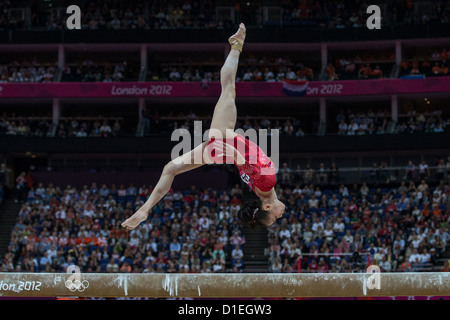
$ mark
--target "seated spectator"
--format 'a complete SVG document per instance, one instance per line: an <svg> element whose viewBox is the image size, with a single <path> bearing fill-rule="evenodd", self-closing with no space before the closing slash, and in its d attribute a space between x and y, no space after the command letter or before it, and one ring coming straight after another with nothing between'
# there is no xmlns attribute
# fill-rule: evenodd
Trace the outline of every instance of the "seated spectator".
<svg viewBox="0 0 450 320"><path fill-rule="evenodd" d="M237 262L242 260L244 256L243 252L239 245L236 245L232 251L231 255L232 257L232 265L236 265Z"/></svg>
<svg viewBox="0 0 450 320"><path fill-rule="evenodd" d="M361 78L367 78L371 75L373 71L370 65L371 64L366 64L360 68L358 72L358 77Z"/></svg>
<svg viewBox="0 0 450 320"><path fill-rule="evenodd" d="M110 126L109 125L107 120L104 120L102 125L99 130L99 135L103 137L108 137L112 132L112 130Z"/></svg>
<svg viewBox="0 0 450 320"><path fill-rule="evenodd" d="M381 79L383 77L383 73L379 65L377 64L375 67L370 73L371 76L374 77Z"/></svg>
<svg viewBox="0 0 450 320"><path fill-rule="evenodd" d="M444 261L444 265L441 267L440 271L443 272L450 272L450 270L449 261Z"/></svg>

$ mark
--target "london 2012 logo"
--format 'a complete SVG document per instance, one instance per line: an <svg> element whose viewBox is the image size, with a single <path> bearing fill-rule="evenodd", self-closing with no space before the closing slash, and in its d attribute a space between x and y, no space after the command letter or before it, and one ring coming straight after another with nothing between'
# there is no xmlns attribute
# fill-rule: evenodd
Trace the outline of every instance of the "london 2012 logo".
<svg viewBox="0 0 450 320"><path fill-rule="evenodd" d="M81 274L80 269L78 266L72 265L67 268L67 273L73 274L65 281L65 286L72 292L79 291L77 292L82 292L86 290L89 286L89 282L87 280L81 281Z"/></svg>

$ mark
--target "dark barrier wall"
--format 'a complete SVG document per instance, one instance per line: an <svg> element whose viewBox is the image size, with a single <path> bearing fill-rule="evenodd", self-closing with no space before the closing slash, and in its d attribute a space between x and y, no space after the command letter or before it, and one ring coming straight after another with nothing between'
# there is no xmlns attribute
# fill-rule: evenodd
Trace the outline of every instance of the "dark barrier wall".
<svg viewBox="0 0 450 320"><path fill-rule="evenodd" d="M27 138L2 136L0 140L0 154L6 155L12 153L34 152L55 154L60 153L68 154L73 153L132 153L166 153L169 157L173 147L179 143L178 141L170 141L170 136L132 137L110 138ZM300 138L294 137L280 137L279 144L280 154L287 153L317 152L376 151L415 150L446 149L450 148L450 132L445 133L436 133L393 135L351 136L309 136ZM269 148L268 152L270 156L270 139L268 139Z"/></svg>
<svg viewBox="0 0 450 320"><path fill-rule="evenodd" d="M169 155L173 147L179 143L178 141L170 141L170 136L132 137L110 138L30 138L1 136L0 141L0 154L31 152L48 153L131 153L165 153ZM444 149L450 148L450 132L444 133L410 134L400 135L344 136L309 136L300 138L296 137L280 137L279 144L280 153L324 152L371 151L417 150ZM269 146L269 156L271 151Z"/></svg>
<svg viewBox="0 0 450 320"><path fill-rule="evenodd" d="M139 187L145 184L155 186L161 174L160 170L150 172L120 172L112 174L110 173L68 172L32 172L33 180L37 183L41 182L45 185L52 183L56 186L63 186L70 185L79 188L86 184L89 188L94 181L100 188L103 183L109 186L115 184L118 188L122 183L126 188L131 182L134 186ZM203 188L226 189L228 181L228 176L226 172L203 172L199 169L194 171L185 173L176 177L172 186L176 190L182 190L189 189L194 183L197 188Z"/></svg>
<svg viewBox="0 0 450 320"><path fill-rule="evenodd" d="M218 42L228 38L232 30L218 30L214 29L202 30L183 29L179 30L135 30L131 31L123 30L69 30L47 31L26 31L6 30L0 31L0 43L109 43L182 43L191 42L195 43ZM300 28L274 28L266 27L250 30L248 39L249 42L302 42L367 41L375 40L432 38L447 37L450 33L450 26L445 24L437 24L435 25L412 25L389 27L383 27L378 30L370 30L364 27L360 28L336 29Z"/></svg>

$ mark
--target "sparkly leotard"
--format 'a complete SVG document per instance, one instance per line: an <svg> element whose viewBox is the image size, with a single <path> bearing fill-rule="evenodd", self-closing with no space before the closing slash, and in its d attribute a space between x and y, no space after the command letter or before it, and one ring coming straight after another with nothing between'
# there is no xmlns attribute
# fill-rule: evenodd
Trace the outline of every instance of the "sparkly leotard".
<svg viewBox="0 0 450 320"><path fill-rule="evenodd" d="M243 165L239 165L234 161L233 161L237 168L238 168L241 179L254 191L254 186L255 187L264 192L270 191L276 184L275 166L271 160L257 144L249 140L238 134L234 139L223 139L224 142L234 146L245 158L245 162ZM211 150L210 152L211 156L215 163L222 163L226 162L226 159L214 159L215 151ZM208 147L214 140L214 138L208 142Z"/></svg>

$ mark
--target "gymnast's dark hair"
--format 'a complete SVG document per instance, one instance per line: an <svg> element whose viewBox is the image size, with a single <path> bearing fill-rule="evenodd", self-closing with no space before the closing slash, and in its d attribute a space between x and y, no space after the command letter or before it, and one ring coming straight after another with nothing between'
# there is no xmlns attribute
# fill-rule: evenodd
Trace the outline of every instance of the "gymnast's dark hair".
<svg viewBox="0 0 450 320"><path fill-rule="evenodd" d="M257 225L265 225L261 221L270 213L264 210L262 201L250 190L249 190L248 186L244 186L243 190L244 188L242 199L242 203L239 210L237 215L238 217L238 221L243 224L249 225L253 229L255 229Z"/></svg>

